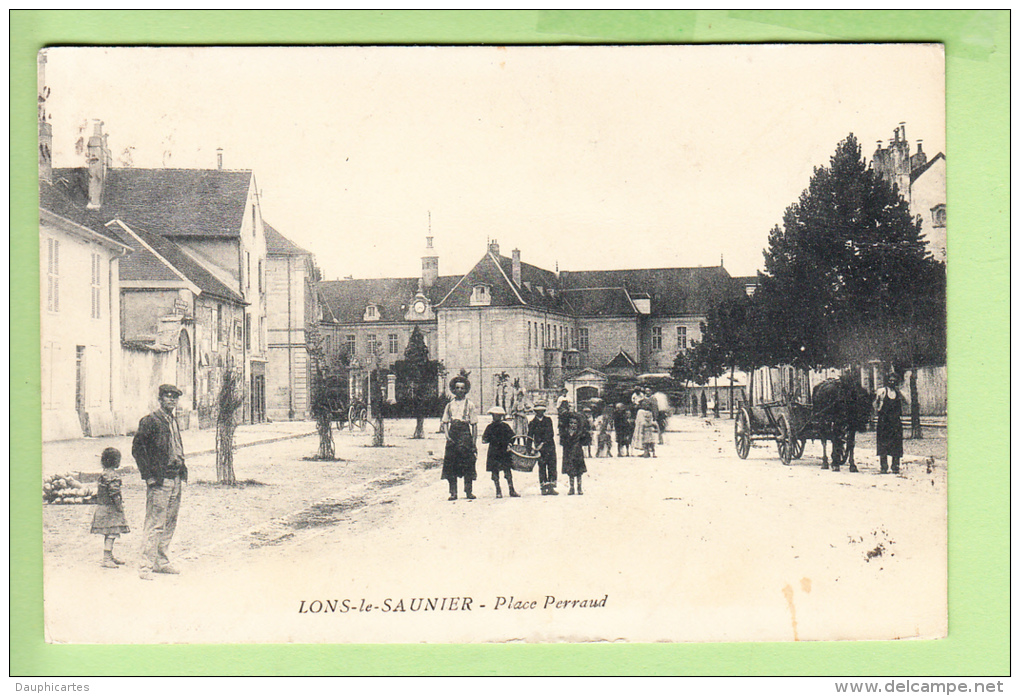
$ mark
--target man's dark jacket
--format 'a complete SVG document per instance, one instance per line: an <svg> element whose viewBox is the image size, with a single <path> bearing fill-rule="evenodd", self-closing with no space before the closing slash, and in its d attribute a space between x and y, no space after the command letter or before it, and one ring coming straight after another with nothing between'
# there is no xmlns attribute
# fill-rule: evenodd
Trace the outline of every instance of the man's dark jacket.
<svg viewBox="0 0 1020 696"><path fill-rule="evenodd" d="M172 450L170 425L165 418L156 412L142 418L133 440L132 453L141 476L145 481L154 480L161 486L164 479L168 477L168 470ZM180 465L180 478L187 482L187 469L183 462Z"/></svg>

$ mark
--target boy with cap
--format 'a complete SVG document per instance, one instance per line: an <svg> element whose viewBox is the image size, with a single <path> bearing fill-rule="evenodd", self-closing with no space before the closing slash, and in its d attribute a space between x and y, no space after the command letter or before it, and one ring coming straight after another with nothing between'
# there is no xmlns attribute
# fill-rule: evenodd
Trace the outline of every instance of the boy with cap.
<svg viewBox="0 0 1020 696"><path fill-rule="evenodd" d="M487 426L482 436L482 442L489 445L487 455L486 471L490 472L496 491L496 498L502 498L502 494L499 481L499 475L502 471L506 479L510 497L519 497L514 488L511 470L511 455L509 448L514 436L513 428L502 419L506 414L502 407L496 406L488 411L492 418L492 422Z"/></svg>

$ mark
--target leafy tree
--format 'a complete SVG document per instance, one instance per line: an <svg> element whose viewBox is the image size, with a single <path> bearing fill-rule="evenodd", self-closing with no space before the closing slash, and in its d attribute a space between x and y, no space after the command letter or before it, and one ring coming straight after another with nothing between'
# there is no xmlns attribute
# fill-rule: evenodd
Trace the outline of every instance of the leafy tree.
<svg viewBox="0 0 1020 696"><path fill-rule="evenodd" d="M313 326L306 331L308 350L312 369L310 376L311 408L319 437L319 448L315 458L332 462L336 459L332 428L333 420L345 412L348 398L348 372L349 358L345 352L335 353L326 352L325 338L317 327Z"/></svg>
<svg viewBox="0 0 1020 696"><path fill-rule="evenodd" d="M443 368L441 361L429 360L429 353L421 331L415 325L404 353L404 359L393 363L392 368L397 378L397 382L401 395L410 401L416 421L416 426L412 438L417 439L423 438L424 421L430 405L437 398L437 379Z"/></svg>
<svg viewBox="0 0 1020 696"><path fill-rule="evenodd" d="M783 216L783 225L772 229L765 255L765 272L753 299L748 335L753 337L748 357L758 364L790 364L801 367L836 367L878 358L891 363L910 362L944 353L945 295L938 264L926 252L919 221L911 217L908 204L879 174L868 168L853 134L838 144L828 166L816 168L807 188Z"/></svg>

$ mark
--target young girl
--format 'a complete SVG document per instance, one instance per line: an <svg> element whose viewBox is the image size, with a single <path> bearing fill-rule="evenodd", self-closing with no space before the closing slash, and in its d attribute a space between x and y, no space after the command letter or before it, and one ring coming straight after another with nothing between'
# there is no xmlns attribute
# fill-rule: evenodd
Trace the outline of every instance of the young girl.
<svg viewBox="0 0 1020 696"><path fill-rule="evenodd" d="M91 533L104 535L104 554L101 566L105 568L116 568L125 563L113 557L113 546L120 534L130 533L124 513L121 492L121 480L116 471L120 464L121 454L116 448L108 447L101 453L101 463L103 471L99 478L97 495L98 503L93 519Z"/></svg>
<svg viewBox="0 0 1020 696"><path fill-rule="evenodd" d="M507 482L510 497L520 497L514 488L511 470L511 453L508 449L514 437L514 432L510 425L503 421L506 412L502 407L496 406L487 411L492 416L492 421L487 427L482 436L482 442L488 444L486 471L490 472L495 486L496 498L502 498L498 474L503 473Z"/></svg>

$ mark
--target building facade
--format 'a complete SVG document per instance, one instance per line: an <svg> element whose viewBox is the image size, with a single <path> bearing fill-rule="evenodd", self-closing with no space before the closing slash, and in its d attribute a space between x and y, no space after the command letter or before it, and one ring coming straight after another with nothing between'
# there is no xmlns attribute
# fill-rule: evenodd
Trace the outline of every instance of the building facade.
<svg viewBox="0 0 1020 696"><path fill-rule="evenodd" d="M372 359L382 368L401 358L412 328L417 324L425 336L432 357L441 361L449 375L469 371L474 397L484 409L494 404L501 384L516 383L528 394L548 394L565 386L570 391L599 389L607 374L635 375L668 372L677 354L701 339L700 331L710 309L723 300L743 293L745 288L721 267L577 272L557 273L522 262L519 249L508 257L501 255L498 242L491 241L480 261L463 276L438 276L438 260L427 243L421 278L331 281L319 284L320 318L330 337L329 350L347 353L359 363Z"/></svg>
<svg viewBox="0 0 1020 696"><path fill-rule="evenodd" d="M921 231L932 257L944 263L947 259L946 158L942 152L929 159L923 149L923 141L918 139L915 152L911 154L906 134L906 123L900 123L886 146L879 140L870 166L886 180L895 185L901 196L908 202L911 213L921 224Z"/></svg>
<svg viewBox="0 0 1020 696"><path fill-rule="evenodd" d="M185 423L193 411L198 425L211 425L223 369L239 369L244 387L243 420L256 423L266 418L266 388L268 353L266 245L255 177L251 171L214 169L142 169L110 167L105 137L98 122L89 143L88 167L52 170L54 186L91 220L117 227L139 251L138 261L128 262L122 270L125 365L136 373L125 387L125 395L137 400L136 392L162 380L177 383L184 392L181 404ZM140 404L124 404L134 411Z"/></svg>
<svg viewBox="0 0 1020 696"><path fill-rule="evenodd" d="M117 416L120 412L120 361L119 262L131 249L114 234L85 220L74 221L60 214L68 212L54 200L59 198L49 181L41 182L40 215L40 317L41 381L40 385L42 437L45 441L114 434L120 426Z"/></svg>
<svg viewBox="0 0 1020 696"><path fill-rule="evenodd" d="M264 223L267 253L266 264L266 293L268 348L266 406L269 419L274 420L306 419L311 417L310 368L308 345L308 329L318 318L316 284L318 274L312 254L296 245L267 223Z"/></svg>

